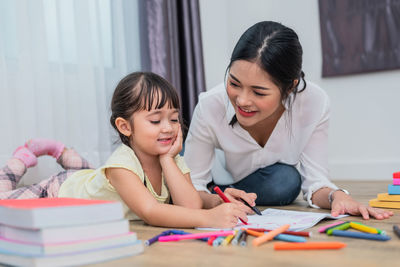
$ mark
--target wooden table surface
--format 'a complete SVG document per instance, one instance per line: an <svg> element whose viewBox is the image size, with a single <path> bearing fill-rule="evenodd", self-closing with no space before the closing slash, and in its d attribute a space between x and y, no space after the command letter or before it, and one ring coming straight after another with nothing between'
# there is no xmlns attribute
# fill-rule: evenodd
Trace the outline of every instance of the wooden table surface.
<svg viewBox="0 0 400 267"><path fill-rule="evenodd" d="M313 234L309 241L340 241L346 243L348 247L338 250L282 251L273 251L273 242L269 242L258 247L251 246L252 237L249 237L250 244L246 247L240 247L231 245L222 247L212 247L201 241L187 240L177 242L157 243L145 248L144 253L131 257L93 265L90 266L231 266L341 266L400 266L400 239L393 232L393 224L400 224L400 210L391 209L396 214L388 220L376 220L372 219L363 223L386 231L393 239L385 242L328 236L324 234L319 234L317 230L320 226L326 225L332 222L331 220L322 221L308 230ZM376 198L377 193L387 192L387 185L391 182L372 182L335 182L339 186L349 190L355 199L366 205L371 198ZM144 240L148 239L167 229L145 225L142 221L131 222L131 230L136 232L139 239ZM292 205L274 208L303 211L324 212L329 211L308 208L305 201L299 197ZM347 221L363 221L360 217L351 216L344 219ZM199 232L193 229L185 230L193 232ZM260 207L261 211L268 207Z"/></svg>

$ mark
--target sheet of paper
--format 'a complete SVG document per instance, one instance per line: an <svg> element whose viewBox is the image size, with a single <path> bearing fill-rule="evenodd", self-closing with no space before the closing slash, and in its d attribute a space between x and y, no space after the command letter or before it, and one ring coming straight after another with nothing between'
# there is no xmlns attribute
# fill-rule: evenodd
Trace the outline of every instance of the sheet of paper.
<svg viewBox="0 0 400 267"><path fill-rule="evenodd" d="M248 215L248 225L245 225L239 221L238 225L233 229L248 228L256 228L275 229L285 224L289 224L291 225L289 229L291 231L301 231L305 229L310 228L317 224L321 220L326 218L331 219L336 219L343 218L349 215L341 215L337 217L333 217L328 213L306 212L277 209L268 208L262 212L262 216L256 215ZM202 229L212 230L211 228L198 228L204 230Z"/></svg>

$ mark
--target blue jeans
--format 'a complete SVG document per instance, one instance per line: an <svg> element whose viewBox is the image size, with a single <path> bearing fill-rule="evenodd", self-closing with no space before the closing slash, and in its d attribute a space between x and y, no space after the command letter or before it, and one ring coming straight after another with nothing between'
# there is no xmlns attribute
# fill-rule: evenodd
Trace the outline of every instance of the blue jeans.
<svg viewBox="0 0 400 267"><path fill-rule="evenodd" d="M256 204L263 206L279 206L291 204L296 199L300 192L301 186L301 176L295 167L277 162L276 164L259 169L238 182L231 185L235 188L248 192L256 193L257 195ZM229 185L217 185L224 191Z"/></svg>

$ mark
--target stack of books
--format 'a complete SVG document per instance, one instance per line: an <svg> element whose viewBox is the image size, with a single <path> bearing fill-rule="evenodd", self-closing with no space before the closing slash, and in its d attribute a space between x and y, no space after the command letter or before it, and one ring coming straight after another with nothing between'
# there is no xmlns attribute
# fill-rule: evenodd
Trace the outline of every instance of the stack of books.
<svg viewBox="0 0 400 267"><path fill-rule="evenodd" d="M129 223L124 217L123 209L121 203L108 201L67 198L41 198L39 199L14 199L0 200L0 263L9 265L26 266L73 266L105 261L134 255L143 252L143 245L134 232L130 232Z"/></svg>
<svg viewBox="0 0 400 267"><path fill-rule="evenodd" d="M390 208L396 208L400 209L400 172L397 172L393 173L393 183L388 185L388 193L382 193L378 194L376 199L373 199L369 201L369 205L373 207Z"/></svg>

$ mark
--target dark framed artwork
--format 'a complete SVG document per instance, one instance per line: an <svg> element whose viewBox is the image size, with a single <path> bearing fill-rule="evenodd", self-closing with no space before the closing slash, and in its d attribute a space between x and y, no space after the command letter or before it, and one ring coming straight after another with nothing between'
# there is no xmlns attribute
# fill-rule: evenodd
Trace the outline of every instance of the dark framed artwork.
<svg viewBox="0 0 400 267"><path fill-rule="evenodd" d="M322 70L322 76L327 77L370 72L396 69L400 68L400 0L319 0L320 25L321 35L323 65Z"/></svg>

